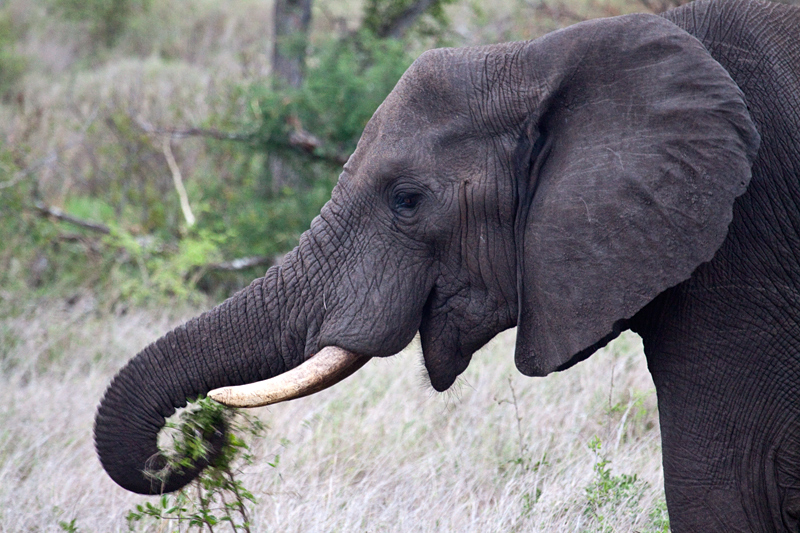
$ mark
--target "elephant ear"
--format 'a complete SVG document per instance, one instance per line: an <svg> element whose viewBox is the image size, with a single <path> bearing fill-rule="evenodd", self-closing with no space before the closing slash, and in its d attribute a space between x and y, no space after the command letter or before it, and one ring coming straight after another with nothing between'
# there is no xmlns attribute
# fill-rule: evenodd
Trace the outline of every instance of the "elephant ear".
<svg viewBox="0 0 800 533"><path fill-rule="evenodd" d="M655 16L633 15L579 24L530 43L519 51L525 75L546 92L529 118L521 149L517 229L519 310L515 363L523 374L541 376L566 367L590 355L626 329L626 321L661 292L688 278L701 263L709 261L725 239L735 198L746 190L759 141L738 86L697 40L673 24Z"/></svg>

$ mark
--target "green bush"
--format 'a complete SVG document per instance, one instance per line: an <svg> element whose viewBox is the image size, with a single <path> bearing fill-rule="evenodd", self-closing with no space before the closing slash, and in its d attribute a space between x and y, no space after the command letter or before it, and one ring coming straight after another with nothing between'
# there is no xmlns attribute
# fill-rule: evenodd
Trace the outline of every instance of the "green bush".
<svg viewBox="0 0 800 533"><path fill-rule="evenodd" d="M601 451L602 443L598 437L594 436L588 444L588 448L595 455L594 476L592 481L585 489L587 503L584 512L592 527L589 531L598 531L611 533L615 530L609 523L613 517L624 515L635 517L644 515L640 502L647 487L647 483L638 479L636 474L625 474L613 475L610 466L611 461ZM647 532L652 533L669 532L669 521L666 511L666 506L664 502L660 502L648 512L649 522Z"/></svg>
<svg viewBox="0 0 800 533"><path fill-rule="evenodd" d="M324 140L327 145L315 154L322 158L353 151L366 123L414 59L406 49L403 42L391 39L380 39L367 31L361 31L350 39L329 39L316 46L309 58L304 84L298 89L274 90L270 83L257 83L244 89L247 95L246 101L251 102L252 119L241 126L255 132L251 138L254 149L264 152L281 151L282 155L306 161L307 157L299 156L286 141L298 126Z"/></svg>
<svg viewBox="0 0 800 533"><path fill-rule="evenodd" d="M11 237L0 251L0 261L8 272L20 272L15 286L60 292L87 286L102 294L110 309L119 300L147 301L190 300L199 296L198 289L222 297L264 272L267 262L292 249L329 197L345 158L354 150L365 125L414 58L407 42L380 38L367 26L352 34L317 38L308 52L304 82L299 88L285 88L264 77L217 94L229 104L216 103L216 112L197 127L230 133L231 140L220 140L220 135L207 136L200 160L193 158L185 181L189 202L197 220L190 228L182 215L163 145L163 136L143 127L136 112L119 103L103 102L93 118L83 123L82 156L75 156L68 187L58 188L59 197L50 200L70 216L106 226L111 232L107 236L52 218L44 218L32 208L41 195L35 174L3 193L9 220L0 235L14 231L24 237ZM150 8L150 0L48 0L54 14L90 28L91 38L106 47L113 46L121 32L133 31L129 20L141 20ZM208 266L222 261L255 256L266 258L260 265L238 273L223 273ZM291 179L273 183L268 159L277 155L291 171ZM320 143L312 153L297 148L289 139L299 131L313 135ZM181 144L175 140L174 147L182 165ZM386 10L391 3L369 4Z"/></svg>

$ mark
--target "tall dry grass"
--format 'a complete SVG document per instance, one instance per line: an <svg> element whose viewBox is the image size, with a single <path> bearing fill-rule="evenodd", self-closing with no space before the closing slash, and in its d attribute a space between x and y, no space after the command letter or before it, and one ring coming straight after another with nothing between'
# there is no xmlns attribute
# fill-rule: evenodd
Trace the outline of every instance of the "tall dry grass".
<svg viewBox="0 0 800 533"><path fill-rule="evenodd" d="M540 379L523 378L513 366L513 332L508 332L479 353L451 393L434 394L427 383L417 346L387 360L373 361L353 377L324 393L257 412L272 429L253 447L259 459L242 477L260 501L253 511L257 531L583 531L608 526L618 531L648 530L651 512L663 499L655 393L637 339L628 336L567 372ZM86 65L85 35L46 18L44 2L8 0L16 21L28 28L21 50L32 62L15 104L0 104L0 137L14 152L17 167L37 169L26 179L37 180L43 199L59 206L71 191L104 190L117 174L156 180L170 188L168 168L155 143L120 152L124 144L109 127L107 120L121 114L165 126L197 125L231 106L229 87L267 75L271 6L259 0L153 2L158 13L121 41L113 53ZM192 313L133 310L124 315L107 315L108 304L83 296L70 303L44 300L23 304L0 291L0 510L0 532L60 531L59 521L74 521L81 532L127 531L124 515L144 498L124 492L108 478L95 458L91 435L95 407L112 375L140 349ZM541 17L536 9L561 2L513 2L463 2L454 7L453 44L474 44L532 37L571 21ZM586 445L598 435L613 473L639 474L638 502L607 506L602 525L590 511L586 490L597 478L596 457ZM213 173L226 180L202 141L194 139L176 143L175 155L190 188L199 175ZM347 0L318 4L314 22L324 29L354 27L360 8ZM578 9L594 9L589 17L616 5L637 2L580 0Z"/></svg>
<svg viewBox="0 0 800 533"><path fill-rule="evenodd" d="M513 368L513 332L506 332L480 351L451 393L435 394L427 383L417 345L392 358L373 361L342 384L314 396L256 411L270 428L265 439L252 444L258 460L241 475L258 500L252 511L255 531L309 532L350 531L595 531L607 526L616 531L648 531L663 499L660 447L655 395L637 337L627 335L570 370L541 379L525 378ZM74 521L80 531L127 531L126 513L146 498L122 491L102 470L93 451L92 428L95 407L114 372L137 351L189 315L132 311L123 316L100 315L96 301L84 298L70 304L39 301L0 322L0 388L5 394L0 406L0 531L60 531L59 521ZM593 468L598 459L586 445L597 435L613 475L638 474L634 500L605 506L601 523L590 510L586 490L598 477Z"/></svg>

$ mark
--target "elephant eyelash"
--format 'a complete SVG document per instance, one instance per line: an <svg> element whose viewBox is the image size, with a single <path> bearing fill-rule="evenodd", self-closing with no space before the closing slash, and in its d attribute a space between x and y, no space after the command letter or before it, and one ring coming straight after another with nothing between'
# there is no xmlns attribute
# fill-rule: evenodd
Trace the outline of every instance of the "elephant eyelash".
<svg viewBox="0 0 800 533"><path fill-rule="evenodd" d="M416 208L422 196L421 194L412 192L398 192L394 194L393 202L395 210L400 211L409 211Z"/></svg>

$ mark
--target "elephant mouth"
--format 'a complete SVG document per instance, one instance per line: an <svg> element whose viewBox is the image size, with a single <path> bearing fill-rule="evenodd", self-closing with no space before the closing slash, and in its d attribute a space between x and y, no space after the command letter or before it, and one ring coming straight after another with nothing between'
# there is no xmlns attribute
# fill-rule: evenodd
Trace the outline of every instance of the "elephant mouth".
<svg viewBox="0 0 800 533"><path fill-rule="evenodd" d="M463 319L457 306L452 303L448 297L435 287L431 292L424 307L422 320L419 329L424 361L431 385L438 392L442 392L450 388L462 372L468 367L472 355L483 343L474 344L464 333L459 325L459 318Z"/></svg>
<svg viewBox="0 0 800 533"><path fill-rule="evenodd" d="M223 387L209 391L207 396L230 407L252 408L270 405L307 396L328 388L348 377L367 363L371 358L330 344L293 369L268 379L243 385ZM458 375L465 370L475 349L464 350L458 341L459 336L452 326L441 314L432 313L437 295L435 289L428 294L423 310L423 315L419 330L423 346L423 353L431 384L438 391L444 391L452 385Z"/></svg>
<svg viewBox="0 0 800 533"><path fill-rule="evenodd" d="M208 396L218 402L231 407L260 407L307 396L328 388L351 375L369 361L370 357L361 356L335 346L327 346L300 365L286 372L265 380L244 385L218 388L210 391Z"/></svg>

